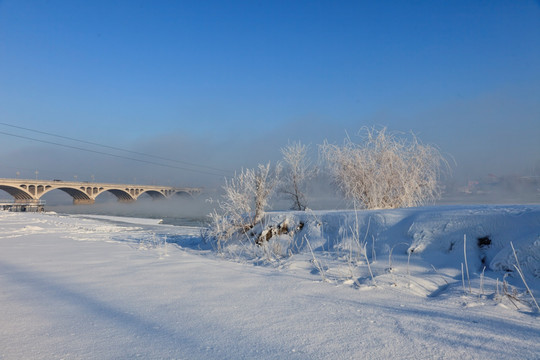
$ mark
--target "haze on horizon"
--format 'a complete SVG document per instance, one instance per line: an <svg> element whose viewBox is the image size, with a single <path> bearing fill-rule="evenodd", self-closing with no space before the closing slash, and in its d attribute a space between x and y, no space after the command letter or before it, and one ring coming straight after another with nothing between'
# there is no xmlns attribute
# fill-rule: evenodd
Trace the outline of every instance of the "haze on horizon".
<svg viewBox="0 0 540 360"><path fill-rule="evenodd" d="M536 1L445 2L429 1L408 4L399 1L357 2L298 1L294 2L189 2L101 1L85 2L57 1L43 2L0 0L0 177L34 177L85 180L191 186L219 187L224 177L243 168L280 159L280 148L293 140L310 144L314 154L324 140L340 143L348 132L352 137L363 126L387 126L390 131L413 131L424 142L437 145L442 152L456 159L451 186L458 188L489 177L540 176L540 4ZM35 130L157 156L160 160L21 129ZM168 164L162 167L148 162Z"/></svg>

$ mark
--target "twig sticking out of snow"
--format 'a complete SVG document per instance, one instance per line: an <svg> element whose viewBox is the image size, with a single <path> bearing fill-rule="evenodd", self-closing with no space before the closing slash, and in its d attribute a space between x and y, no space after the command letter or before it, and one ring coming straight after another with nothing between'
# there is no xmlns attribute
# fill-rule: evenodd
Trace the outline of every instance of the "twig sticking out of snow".
<svg viewBox="0 0 540 360"><path fill-rule="evenodd" d="M519 301L519 300L517 297L517 293L514 288L514 292L511 294L509 291L508 284L506 280L506 276L507 277L509 273L507 273L503 276L502 289L503 287L503 292L514 306L515 306L518 311L520 309L514 300Z"/></svg>
<svg viewBox="0 0 540 360"><path fill-rule="evenodd" d="M364 243L363 247L363 251L364 255L368 268L373 284L376 286L376 282L374 278L374 277L367 254L366 243Z"/></svg>
<svg viewBox="0 0 540 360"><path fill-rule="evenodd" d="M484 265L482 272L480 276L480 285L481 295L484 295L484 276L486 267Z"/></svg>
<svg viewBox="0 0 540 360"><path fill-rule="evenodd" d="M404 242L400 242L392 246L389 251L389 259L388 261L389 265L389 269L392 270L392 255L394 248L400 245L410 246L410 244Z"/></svg>
<svg viewBox="0 0 540 360"><path fill-rule="evenodd" d="M515 264L514 266L518 272L525 286L533 301L536 306L537 310L540 311L540 307L537 302L535 298L526 281L522 271L521 268L515 249L512 242L510 242L510 244L512 248L514 256L516 260L517 266Z"/></svg>
<svg viewBox="0 0 540 360"><path fill-rule="evenodd" d="M449 285L448 281L438 272L434 265L431 264L432 269L436 272L434 273L437 273L446 284L447 285Z"/></svg>
<svg viewBox="0 0 540 360"><path fill-rule="evenodd" d="M316 257L309 241L306 235L304 237L312 255L314 265L319 271L324 282L325 281L326 282L327 281L324 270L322 266Z"/></svg>
<svg viewBox="0 0 540 360"><path fill-rule="evenodd" d="M409 249L408 254L407 263L407 267L408 285L409 289L411 286L410 266L410 259L411 255L413 252L414 251Z"/></svg>
<svg viewBox="0 0 540 360"><path fill-rule="evenodd" d="M467 240L466 238L466 234L464 234L464 255L465 267L467 276L469 291L469 293L472 293L471 283L469 273L467 258L466 247Z"/></svg>
<svg viewBox="0 0 540 360"><path fill-rule="evenodd" d="M464 275L464 267L462 262L461 264L461 269L462 281L462 285L464 293L466 292L465 284Z"/></svg>

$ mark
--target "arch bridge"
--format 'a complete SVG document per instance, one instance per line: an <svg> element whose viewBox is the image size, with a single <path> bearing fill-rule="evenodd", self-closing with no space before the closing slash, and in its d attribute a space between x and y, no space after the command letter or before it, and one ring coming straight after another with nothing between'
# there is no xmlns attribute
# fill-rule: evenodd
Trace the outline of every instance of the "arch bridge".
<svg viewBox="0 0 540 360"><path fill-rule="evenodd" d="M73 199L73 204L93 204L97 196L107 191L115 195L119 202L131 202L136 201L142 194L147 194L154 199L165 199L180 194L184 194L192 196L199 194L202 189L189 187L174 187L147 185L117 184L82 182L77 182L54 180L5 179L0 179L0 189L8 193L14 197L15 203L25 203L38 202L43 195L53 190L61 190L70 195Z"/></svg>

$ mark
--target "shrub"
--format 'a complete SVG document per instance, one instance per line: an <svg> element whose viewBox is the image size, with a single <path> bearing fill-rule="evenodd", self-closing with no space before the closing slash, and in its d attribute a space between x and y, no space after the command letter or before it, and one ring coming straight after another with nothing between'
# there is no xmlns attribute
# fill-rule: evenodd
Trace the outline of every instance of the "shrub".
<svg viewBox="0 0 540 360"><path fill-rule="evenodd" d="M316 170L312 168L307 156L308 147L298 142L281 149L285 166L284 167L279 188L279 192L291 201L291 210L300 210L304 211L306 209L307 203L305 192L306 183L315 176Z"/></svg>
<svg viewBox="0 0 540 360"><path fill-rule="evenodd" d="M423 205L440 197L442 191L439 181L444 168L449 165L436 147L420 143L416 136L412 132L409 137L388 133L385 128L378 130L374 128L363 128L360 133L361 143L354 143L350 138L346 138L342 146L329 144L325 141L321 148L321 152L334 181L347 198L353 201L355 205L366 209L409 207Z"/></svg>
<svg viewBox="0 0 540 360"><path fill-rule="evenodd" d="M268 202L275 189L280 169L278 167L272 173L270 163L264 165L260 165L254 169L250 169L242 170L240 174L235 175L232 179L226 180L223 187L224 193L221 201L218 201L218 207L210 214L211 220L211 225L209 231L210 236L218 241L218 245L236 235L246 235L248 230L252 229L255 225L263 219Z"/></svg>

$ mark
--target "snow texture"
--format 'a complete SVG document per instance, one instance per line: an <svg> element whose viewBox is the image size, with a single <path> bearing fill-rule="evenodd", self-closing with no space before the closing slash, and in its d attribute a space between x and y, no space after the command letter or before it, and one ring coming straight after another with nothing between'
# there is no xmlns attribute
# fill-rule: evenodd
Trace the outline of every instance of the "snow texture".
<svg viewBox="0 0 540 360"><path fill-rule="evenodd" d="M296 212L275 212L266 215L265 228L285 222L293 232L273 236L263 247L280 251L251 251L248 245L230 243L241 251L217 254L201 237L201 228L158 225L156 220L0 212L0 359L285 359L494 359L499 358L538 359L540 355L540 316L514 267L515 261L509 242L514 244L525 278L537 300L540 296L540 206L465 206L366 211ZM471 290L461 272L465 235ZM373 278L369 274L366 260L370 262Z"/></svg>

